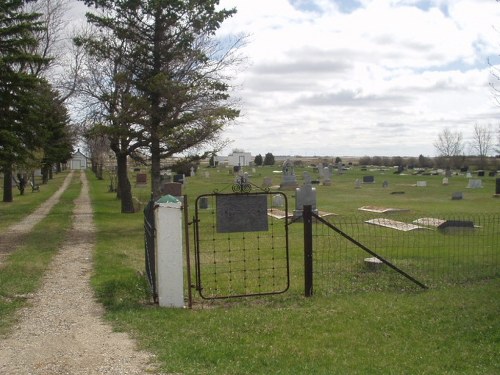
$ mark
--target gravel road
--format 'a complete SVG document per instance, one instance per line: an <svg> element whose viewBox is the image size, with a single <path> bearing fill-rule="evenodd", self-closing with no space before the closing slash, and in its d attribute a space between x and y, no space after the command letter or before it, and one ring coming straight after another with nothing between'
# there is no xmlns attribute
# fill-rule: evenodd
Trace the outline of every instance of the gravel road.
<svg viewBox="0 0 500 375"><path fill-rule="evenodd" d="M72 219L72 227L62 247L54 259L44 278L42 286L30 300L29 306L19 311L19 319L10 336L0 341L0 374L72 374L157 374L153 355L137 349L134 342L126 334L113 332L111 327L102 319L103 309L95 300L90 284L90 277L92 269L92 253L95 237L95 232L86 176L81 172L82 191L77 200Z"/></svg>

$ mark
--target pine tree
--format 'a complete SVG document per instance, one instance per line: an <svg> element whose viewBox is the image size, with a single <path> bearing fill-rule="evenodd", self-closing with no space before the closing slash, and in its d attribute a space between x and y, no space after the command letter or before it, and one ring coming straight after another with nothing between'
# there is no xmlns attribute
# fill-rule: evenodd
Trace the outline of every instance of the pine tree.
<svg viewBox="0 0 500 375"><path fill-rule="evenodd" d="M27 51L37 43L32 34L39 29L41 25L37 22L38 14L32 13L25 13L23 10L24 0L10 0L0 2L0 169L4 175L4 183L3 202L12 202L12 179L13 165L22 161L28 156L36 137L35 124L30 124L23 120L23 114L27 111L25 98L38 80L32 75L28 74L26 68L28 64L34 62L43 63L44 59L37 55Z"/></svg>
<svg viewBox="0 0 500 375"><path fill-rule="evenodd" d="M132 125L144 128L151 157L152 189L154 198L160 196L160 165L161 159L199 147L217 139L225 125L240 114L229 103L229 87L222 73L229 60L231 48L222 49L213 40L214 34L224 20L232 15L236 10L216 10L219 0L156 0L130 1L84 0L86 4L104 10L99 14L87 14L88 21L100 30L109 30L110 37L93 41L92 47L97 51L106 53L116 40L122 41L127 47L123 62L127 77L133 85L132 92L144 101L146 113L143 117L146 121Z"/></svg>

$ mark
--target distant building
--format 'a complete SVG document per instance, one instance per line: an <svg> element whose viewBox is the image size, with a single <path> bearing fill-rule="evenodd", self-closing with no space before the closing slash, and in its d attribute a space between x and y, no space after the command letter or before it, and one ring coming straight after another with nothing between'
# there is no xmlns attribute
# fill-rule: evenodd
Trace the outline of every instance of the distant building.
<svg viewBox="0 0 500 375"><path fill-rule="evenodd" d="M72 158L68 161L68 165L70 170L77 170L86 169L87 167L87 159L88 159L85 155L80 152L79 148L76 153L72 154Z"/></svg>
<svg viewBox="0 0 500 375"><path fill-rule="evenodd" d="M232 153L228 155L227 160L229 166L249 166L253 161L251 154L251 153L247 152L239 151L237 152L232 152Z"/></svg>

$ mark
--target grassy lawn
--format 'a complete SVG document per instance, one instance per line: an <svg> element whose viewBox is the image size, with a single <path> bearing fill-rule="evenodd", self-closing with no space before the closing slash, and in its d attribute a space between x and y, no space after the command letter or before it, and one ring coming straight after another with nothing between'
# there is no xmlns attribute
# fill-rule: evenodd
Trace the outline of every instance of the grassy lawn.
<svg viewBox="0 0 500 375"><path fill-rule="evenodd" d="M27 188L22 196L19 194L19 190L15 187L13 189L13 202L6 203L4 202L0 202L0 230L3 230L26 216L32 212L43 202L48 199L51 195L57 191L62 184L67 173L54 174L53 179L49 180L49 184L41 185L38 192L32 192L31 188ZM3 196L3 177L0 177L0 196Z"/></svg>
<svg viewBox="0 0 500 375"><path fill-rule="evenodd" d="M8 256L4 264L0 269L0 334L6 333L15 318L15 310L29 303L27 297L39 287L41 279L52 258L63 241L71 223L68 219L73 209L73 200L78 196L81 186L78 175L75 175L69 187L61 197L60 201L46 218L37 224L32 232L24 237L23 242L17 250ZM27 215L45 199L49 197L49 191L55 192L61 185L68 173L60 173L47 185L42 186L40 193L29 193L25 196L16 198L15 202L1 205L0 212L11 220L13 216L21 218Z"/></svg>
<svg viewBox="0 0 500 375"><path fill-rule="evenodd" d="M491 374L500 373L500 282L498 278L425 291L359 291L325 296L320 294L308 299L303 297L303 276L300 272L301 244L295 235L291 248L292 268L291 288L287 293L275 296L205 302L196 299L194 309L162 309L151 304L142 272L144 268L143 217L142 213L125 215L119 214L119 204L113 193L107 193L107 182L97 180L89 174L98 235L93 282L98 298L107 307L107 317L117 329L130 332L139 340L141 346L155 353L165 372L188 374ZM357 171L334 177L332 186L318 186L318 208L342 215L356 215L358 206L373 205L408 209L418 215L428 216L435 214L446 215L499 213L500 200L493 198L495 178L483 178L483 189L466 189L467 179L461 175L452 177L448 186L442 186L442 176L398 176L389 171ZM188 195L191 208L198 194L210 193L216 189L229 192L233 177L223 168L220 172L211 169L209 180L199 173L188 181L184 191ZM279 185L280 177L269 168L257 168L251 182L260 185L264 176L273 176L273 182ZM375 183L354 190L354 180L368 174L375 175ZM145 201L149 195L147 187L135 190L135 195ZM464 191L464 200L451 201L453 191ZM425 179L429 187L421 188L412 185ZM294 205L292 193L288 192L292 210ZM400 195L391 195L390 191L405 191ZM384 180L388 180L389 188L381 187Z"/></svg>

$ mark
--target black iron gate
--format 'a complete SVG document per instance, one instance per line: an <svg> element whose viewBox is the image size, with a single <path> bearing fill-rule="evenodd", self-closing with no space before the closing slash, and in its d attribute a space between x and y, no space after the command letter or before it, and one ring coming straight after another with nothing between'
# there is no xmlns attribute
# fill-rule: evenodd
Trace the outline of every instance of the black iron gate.
<svg viewBox="0 0 500 375"><path fill-rule="evenodd" d="M145 208L144 211L145 254L145 266L146 274L151 290L154 302L157 302L158 294L157 296L156 275L155 246L155 224L154 209L155 203L152 199Z"/></svg>
<svg viewBox="0 0 500 375"><path fill-rule="evenodd" d="M290 282L289 267L288 230L288 206L286 194L277 192L257 192L259 193L211 194L200 195L196 200L194 224L196 277L196 288L203 299L211 299L276 294L283 293L288 290Z"/></svg>

